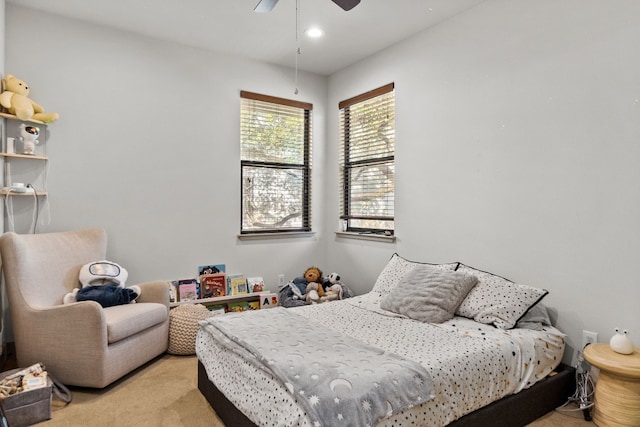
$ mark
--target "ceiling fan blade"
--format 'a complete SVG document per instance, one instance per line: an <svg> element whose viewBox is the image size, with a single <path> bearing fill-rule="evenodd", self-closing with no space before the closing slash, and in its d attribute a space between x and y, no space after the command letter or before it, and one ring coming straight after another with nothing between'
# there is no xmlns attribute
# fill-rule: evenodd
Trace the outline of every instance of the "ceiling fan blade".
<svg viewBox="0 0 640 427"><path fill-rule="evenodd" d="M343 10L348 11L355 7L356 6L360 3L360 0L331 0L335 3L343 9Z"/></svg>
<svg viewBox="0 0 640 427"><path fill-rule="evenodd" d="M258 4L254 7L254 12L263 13L270 12L274 7L277 4L278 0L260 0Z"/></svg>

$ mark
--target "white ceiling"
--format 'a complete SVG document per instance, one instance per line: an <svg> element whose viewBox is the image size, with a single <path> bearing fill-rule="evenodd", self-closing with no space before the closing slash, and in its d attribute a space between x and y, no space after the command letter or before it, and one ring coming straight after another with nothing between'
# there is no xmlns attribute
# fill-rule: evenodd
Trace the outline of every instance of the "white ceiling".
<svg viewBox="0 0 640 427"><path fill-rule="evenodd" d="M325 75L329 75L372 54L476 5L484 0L364 0L351 11L345 12L330 0L280 0L272 12L263 14L252 12L259 0L7 0L8 4L13 4L96 23L188 45L293 67L295 63L298 44L302 50L297 62L299 69ZM326 36L320 40L308 40L301 33L311 25L321 26ZM296 5L298 1L300 21L299 27L300 37L296 43Z"/></svg>

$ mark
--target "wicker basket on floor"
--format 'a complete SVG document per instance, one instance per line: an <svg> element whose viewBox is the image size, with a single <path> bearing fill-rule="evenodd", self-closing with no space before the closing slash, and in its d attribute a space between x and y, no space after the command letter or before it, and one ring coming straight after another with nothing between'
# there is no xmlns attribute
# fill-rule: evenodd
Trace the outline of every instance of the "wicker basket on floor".
<svg viewBox="0 0 640 427"><path fill-rule="evenodd" d="M199 327L198 322L211 316L211 312L203 305L199 304L184 304L170 310L169 340L168 353L176 355L191 355L195 354L195 345L196 337Z"/></svg>

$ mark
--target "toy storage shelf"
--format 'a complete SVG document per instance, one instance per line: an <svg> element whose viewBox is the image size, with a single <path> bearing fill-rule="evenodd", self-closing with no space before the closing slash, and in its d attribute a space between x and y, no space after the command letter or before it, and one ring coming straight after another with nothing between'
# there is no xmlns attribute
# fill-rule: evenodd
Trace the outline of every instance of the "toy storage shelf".
<svg viewBox="0 0 640 427"><path fill-rule="evenodd" d="M29 196L29 197L33 197L33 193L31 192L20 193L6 189L5 190L4 188L0 190L0 196L22 197ZM47 196L47 192L43 191L36 191L35 195L39 197L42 197Z"/></svg>
<svg viewBox="0 0 640 427"><path fill-rule="evenodd" d="M48 158L46 154L46 142L48 138L48 124L38 120L22 120L14 115L0 112L0 159L2 171L2 182L0 186L0 199L4 204L2 208L3 212L8 211L5 215L9 216L8 207L14 208L7 200L8 196L16 200L18 204L18 211L24 211L26 207L30 206L27 200L34 197L34 192L17 192L9 189L14 182L21 182L32 185L35 190L35 198L47 197L46 180ZM21 123L30 126L37 126L40 130L39 143L34 154L23 154L19 143L20 129ZM9 148L8 138L14 138L16 145ZM12 222L2 221L0 227L7 231L7 224ZM39 209L37 202L31 209Z"/></svg>
<svg viewBox="0 0 640 427"><path fill-rule="evenodd" d="M49 159L45 156L21 154L0 152L0 157L5 158L5 163L10 161L12 159L18 159L33 160L46 161ZM30 192L18 193L14 191L10 191L6 188L0 188L0 196L12 196L10 197L19 196L31 196L34 194ZM11 179L9 172L5 164L4 182L9 182ZM39 190L36 192L36 196L46 196L48 192Z"/></svg>
<svg viewBox="0 0 640 427"><path fill-rule="evenodd" d="M170 307L174 307L185 304L207 304L212 305L220 303L220 304L228 302L255 301L259 301L262 295L269 295L274 294L271 292L260 292L256 293L252 293L235 295L229 295L225 296L208 298L185 301L181 301L175 302L170 303Z"/></svg>
<svg viewBox="0 0 640 427"><path fill-rule="evenodd" d="M6 118L8 119L26 122L44 125L46 125L44 122L36 120L31 119L27 120L22 120L17 117L17 116L10 114L0 112L0 117Z"/></svg>
<svg viewBox="0 0 640 427"><path fill-rule="evenodd" d="M3 161L3 187L8 187L12 184L14 173L12 173L10 166L13 160L17 160L16 166L20 169L28 168L23 161L27 161L48 162L48 157L46 156L47 124L37 120L21 120L17 116L5 113L0 113L0 123L2 137L0 151L0 157ZM25 154L15 151L19 146L13 147L10 151L8 145L8 138L14 138L17 142L19 138L18 130L21 124L27 123L38 124L42 129L40 136L40 144L35 153L31 154ZM28 173L18 179L27 183L36 184L38 173L43 170L38 166L33 173ZM10 193L12 196L18 193L2 190L2 194ZM36 191L40 195L45 195L46 191Z"/></svg>
<svg viewBox="0 0 640 427"><path fill-rule="evenodd" d="M47 160L49 159L45 156L36 155L20 154L12 153L0 152L0 156L10 158L18 158L34 160Z"/></svg>

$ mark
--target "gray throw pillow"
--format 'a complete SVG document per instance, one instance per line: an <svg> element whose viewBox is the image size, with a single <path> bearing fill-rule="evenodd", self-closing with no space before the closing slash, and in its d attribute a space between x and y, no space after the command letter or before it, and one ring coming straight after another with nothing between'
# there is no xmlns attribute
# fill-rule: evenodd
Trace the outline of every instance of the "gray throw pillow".
<svg viewBox="0 0 640 427"><path fill-rule="evenodd" d="M372 289L372 292L376 292L384 296L388 294L395 288L403 277L410 271L419 266L437 269L455 271L458 265L457 262L445 264L436 264L411 261L400 256L395 252L379 275Z"/></svg>
<svg viewBox="0 0 640 427"><path fill-rule="evenodd" d="M404 315L417 321L432 323L441 323L452 318L457 308L477 282L476 277L459 272L435 269L428 266L418 266L408 272L400 281L395 289L381 300L381 309Z"/></svg>

